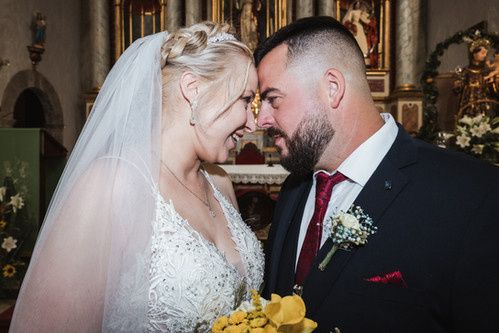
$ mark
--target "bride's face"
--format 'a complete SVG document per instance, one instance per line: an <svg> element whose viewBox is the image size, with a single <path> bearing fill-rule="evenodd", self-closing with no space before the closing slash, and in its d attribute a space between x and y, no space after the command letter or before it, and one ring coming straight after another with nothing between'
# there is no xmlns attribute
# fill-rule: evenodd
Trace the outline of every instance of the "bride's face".
<svg viewBox="0 0 499 333"><path fill-rule="evenodd" d="M251 105L255 95L257 87L257 73L254 65L250 65L246 87L237 100L224 112L217 117L217 113L220 113L220 109L214 108L205 111L214 113L210 116L216 119L208 126L204 127L199 141L201 146L198 152L199 158L210 163L222 163L226 161L229 155L229 151L236 147L236 143L245 133L254 131L256 126L254 116L252 112ZM221 102L213 101L218 105L223 105L224 96L228 95L224 92L218 92L215 98L219 98ZM247 66L247 62L241 62L241 66Z"/></svg>

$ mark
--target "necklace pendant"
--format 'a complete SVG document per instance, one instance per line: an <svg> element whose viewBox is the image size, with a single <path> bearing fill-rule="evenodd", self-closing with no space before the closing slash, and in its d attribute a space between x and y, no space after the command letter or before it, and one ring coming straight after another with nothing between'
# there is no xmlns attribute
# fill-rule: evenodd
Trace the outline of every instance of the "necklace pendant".
<svg viewBox="0 0 499 333"><path fill-rule="evenodd" d="M216 213L212 210L209 210L210 215L213 219L214 218L216 217Z"/></svg>

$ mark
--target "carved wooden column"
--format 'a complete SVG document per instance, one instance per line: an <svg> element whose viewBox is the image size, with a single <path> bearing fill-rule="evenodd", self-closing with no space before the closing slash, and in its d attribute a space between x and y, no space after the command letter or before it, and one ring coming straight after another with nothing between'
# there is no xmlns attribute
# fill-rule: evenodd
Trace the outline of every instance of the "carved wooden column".
<svg viewBox="0 0 499 333"><path fill-rule="evenodd" d="M167 19L166 14L167 9L166 0L160 0L160 8L161 12L160 19L160 25L161 31L167 30L167 26L166 23Z"/></svg>
<svg viewBox="0 0 499 333"><path fill-rule="evenodd" d="M425 35L423 27L423 22L425 6L425 0L400 0L396 2L396 12L397 22L395 28L395 36L396 41L395 46L395 64L396 70L394 100L392 107L392 113L395 113L398 121L411 133L416 133L422 124L422 95L419 80L424 65L425 57Z"/></svg>
<svg viewBox="0 0 499 333"><path fill-rule="evenodd" d="M122 7L123 5L122 0L115 0L114 3L114 38L115 42L114 53L114 57L115 61L118 59L121 54L123 50L123 41L122 39L123 37L121 33L122 19Z"/></svg>
<svg viewBox="0 0 499 333"><path fill-rule="evenodd" d="M213 16L212 11L213 7L212 0L205 0L206 5L206 17L205 17L202 19L212 20Z"/></svg>
<svg viewBox="0 0 499 333"><path fill-rule="evenodd" d="M396 38L396 86L398 90L420 90L419 76L424 65L425 55L425 36L423 28L423 4L424 0L400 0L396 2L397 24L395 28Z"/></svg>
<svg viewBox="0 0 499 333"><path fill-rule="evenodd" d="M295 0L296 4L296 19L312 16L314 15L314 4L313 0Z"/></svg>
<svg viewBox="0 0 499 333"><path fill-rule="evenodd" d="M182 23L181 0L168 0L167 3L167 11L166 9L167 20L166 25L167 23L167 29L169 32L173 32L177 30L182 24Z"/></svg>
<svg viewBox="0 0 499 333"><path fill-rule="evenodd" d="M201 2L198 0L185 0L185 8L186 22L186 26L189 26L195 23L197 23L201 21L202 14L201 13Z"/></svg>
<svg viewBox="0 0 499 333"><path fill-rule="evenodd" d="M82 87L84 92L86 108L85 114L88 115L96 96L105 80L110 68L110 36L109 21L110 17L108 0L89 0L84 2L82 22L85 28L82 32L82 37L81 41L82 45L82 64L81 71ZM120 1L116 0L114 4L120 6ZM119 40L116 40L117 45L121 44Z"/></svg>
<svg viewBox="0 0 499 333"><path fill-rule="evenodd" d="M293 20L294 19L293 14L293 2L296 0L287 0L286 3L287 7L286 8L286 19L288 23L291 23Z"/></svg>
<svg viewBox="0 0 499 333"><path fill-rule="evenodd" d="M335 3L335 1L327 0L319 0L318 3L318 15L323 16L328 16L335 17L336 8Z"/></svg>
<svg viewBox="0 0 499 333"><path fill-rule="evenodd" d="M104 0L89 0L88 3L89 20L87 28L89 43L86 48L90 51L88 55L89 63L87 69L91 74L89 87L91 88L101 87L109 71L110 63L110 47L109 42L110 38L109 23L109 12L108 1Z"/></svg>

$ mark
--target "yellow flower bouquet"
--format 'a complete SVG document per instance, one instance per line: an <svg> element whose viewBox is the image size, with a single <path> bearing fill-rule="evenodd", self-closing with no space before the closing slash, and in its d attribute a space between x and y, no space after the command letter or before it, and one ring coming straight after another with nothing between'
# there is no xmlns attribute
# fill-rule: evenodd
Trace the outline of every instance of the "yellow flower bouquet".
<svg viewBox="0 0 499 333"><path fill-rule="evenodd" d="M229 315L220 317L215 322L212 328L212 333L306 333L311 332L317 327L317 323L305 317L306 310L305 305L301 297L297 295L281 297L275 294L272 294L270 301L263 299L256 291L252 291L252 302L245 302Z"/></svg>

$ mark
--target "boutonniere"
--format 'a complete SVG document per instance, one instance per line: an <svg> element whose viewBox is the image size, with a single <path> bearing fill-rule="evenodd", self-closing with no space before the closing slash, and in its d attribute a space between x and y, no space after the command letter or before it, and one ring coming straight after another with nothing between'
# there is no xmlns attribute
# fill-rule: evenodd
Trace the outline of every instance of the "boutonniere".
<svg viewBox="0 0 499 333"><path fill-rule="evenodd" d="M361 207L352 205L347 212L340 212L336 214L327 221L324 226L326 233L333 243L333 246L319 266L320 271L324 270L334 254L338 249L349 250L355 246L366 245L368 236L374 234L378 228L373 225L373 219L363 211Z"/></svg>

